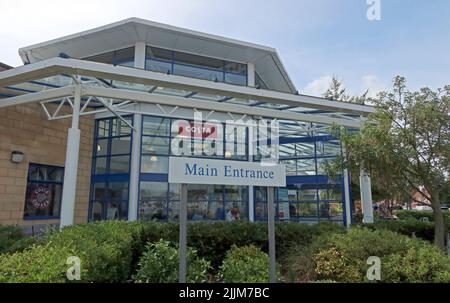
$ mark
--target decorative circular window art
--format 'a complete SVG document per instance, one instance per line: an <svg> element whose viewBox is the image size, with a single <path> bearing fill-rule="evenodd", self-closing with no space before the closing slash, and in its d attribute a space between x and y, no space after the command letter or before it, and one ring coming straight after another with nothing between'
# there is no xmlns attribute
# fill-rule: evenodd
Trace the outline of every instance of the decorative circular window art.
<svg viewBox="0 0 450 303"><path fill-rule="evenodd" d="M40 185L35 187L31 194L31 202L32 206L36 209L47 209L50 203L50 191L47 185Z"/></svg>

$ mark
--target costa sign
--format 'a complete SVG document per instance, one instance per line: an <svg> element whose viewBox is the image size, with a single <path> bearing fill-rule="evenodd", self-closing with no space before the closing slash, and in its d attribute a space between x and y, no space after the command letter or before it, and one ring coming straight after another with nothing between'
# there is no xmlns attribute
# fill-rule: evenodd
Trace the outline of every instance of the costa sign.
<svg viewBox="0 0 450 303"><path fill-rule="evenodd" d="M203 138L216 139L218 136L218 127L216 124L208 123L203 123L191 122L180 120L176 121L178 129L178 135L184 137Z"/></svg>

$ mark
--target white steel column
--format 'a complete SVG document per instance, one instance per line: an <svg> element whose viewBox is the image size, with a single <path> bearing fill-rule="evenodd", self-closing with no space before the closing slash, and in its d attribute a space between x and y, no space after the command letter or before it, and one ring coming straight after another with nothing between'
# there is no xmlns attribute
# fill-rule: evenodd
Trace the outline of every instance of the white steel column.
<svg viewBox="0 0 450 303"><path fill-rule="evenodd" d="M363 216L363 223L372 223L374 222L373 215L373 207L372 198L371 185L371 181L370 177L368 173L362 170L360 172L360 191L362 208Z"/></svg>
<svg viewBox="0 0 450 303"><path fill-rule="evenodd" d="M128 215L128 221L134 221L138 219L138 210L139 184L140 164L141 140L141 136L142 114L134 114L133 122L135 130L133 133L130 172L129 200Z"/></svg>
<svg viewBox="0 0 450 303"><path fill-rule="evenodd" d="M248 86L253 87L255 86L255 67L253 63L248 63L247 66L247 82Z"/></svg>
<svg viewBox="0 0 450 303"><path fill-rule="evenodd" d="M346 221L345 223L346 227L350 227L352 220L351 204L350 195L350 186L348 169L344 169L343 173L344 183L344 195L345 201L344 199L345 207L345 213Z"/></svg>
<svg viewBox="0 0 450 303"><path fill-rule="evenodd" d="M137 42L135 45L135 46L134 67L138 68L145 69L145 60L146 44L143 42Z"/></svg>
<svg viewBox="0 0 450 303"><path fill-rule="evenodd" d="M64 177L62 198L60 222L60 228L63 228L64 226L73 225L74 219L74 213L76 194L76 186L78 166L80 140L79 119L81 92L81 85L76 85L74 91L73 111L71 128L68 129L68 136L67 140L66 153Z"/></svg>
<svg viewBox="0 0 450 303"><path fill-rule="evenodd" d="M254 220L254 189L253 185L248 187L249 191L249 196L248 194L249 199L248 203L249 219L252 223ZM253 158L254 148L253 150L254 127L252 123L252 127L248 129L248 155L249 153L248 160L249 162L253 162ZM255 86L255 77L254 64L252 63L247 63L247 85L251 87Z"/></svg>
<svg viewBox="0 0 450 303"><path fill-rule="evenodd" d="M248 205L249 219L252 223L254 220L254 186L248 186L249 192L248 199L249 197ZM253 133L254 129L253 124L248 129L248 139L247 137L248 145L248 162L253 162Z"/></svg>

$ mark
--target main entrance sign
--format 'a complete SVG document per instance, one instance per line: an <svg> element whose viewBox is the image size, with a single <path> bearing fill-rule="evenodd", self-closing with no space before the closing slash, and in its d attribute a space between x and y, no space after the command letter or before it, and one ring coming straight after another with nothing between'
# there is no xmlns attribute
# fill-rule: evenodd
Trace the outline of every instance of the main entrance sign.
<svg viewBox="0 0 450 303"><path fill-rule="evenodd" d="M282 187L286 186L286 175L285 166L281 164L271 165L263 165L257 162L253 162L220 160L215 160L198 158L176 157L169 158L169 167L168 182L173 183L198 184L246 185L249 186L259 186Z"/></svg>

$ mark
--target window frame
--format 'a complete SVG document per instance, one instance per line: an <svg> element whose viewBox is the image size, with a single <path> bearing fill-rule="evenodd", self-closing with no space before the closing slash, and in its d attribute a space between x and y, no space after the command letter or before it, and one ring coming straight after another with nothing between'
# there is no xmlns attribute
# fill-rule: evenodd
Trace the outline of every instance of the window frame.
<svg viewBox="0 0 450 303"><path fill-rule="evenodd" d="M62 203L62 194L64 187L64 180L65 166L52 165L39 163L30 162L28 166L27 182L25 190L25 195L23 213L23 221L43 220L47 220L60 219ZM61 186L61 197L59 202L59 210L58 215L48 216L26 216L25 213L27 202L27 198L28 188L30 184L52 184ZM43 167L50 167L60 169L62 170L62 175L61 180L39 180L31 179L31 174L30 174L32 166ZM52 203L55 205L55 202Z"/></svg>

